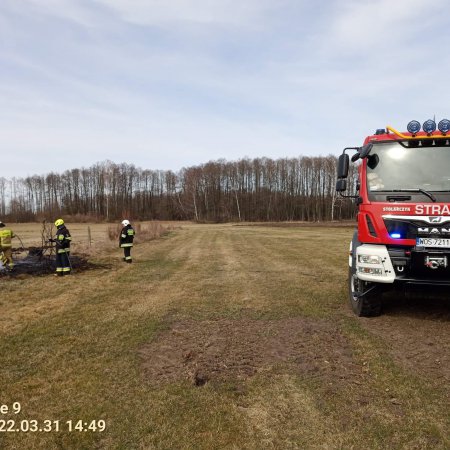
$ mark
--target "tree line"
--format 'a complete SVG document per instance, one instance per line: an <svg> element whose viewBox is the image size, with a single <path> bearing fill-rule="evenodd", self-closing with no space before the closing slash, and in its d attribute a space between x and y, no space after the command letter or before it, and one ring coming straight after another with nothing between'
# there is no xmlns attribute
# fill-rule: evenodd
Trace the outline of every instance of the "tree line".
<svg viewBox="0 0 450 450"><path fill-rule="evenodd" d="M62 172L8 179L0 177L0 217L10 221L27 221L49 219L58 216L92 220L117 220L125 217L134 220L189 220L218 222L231 221L321 221L349 219L354 215L354 204L337 195L335 190L337 158L331 155L326 157L305 157L272 159L268 158L246 158L232 162L220 160L182 169L178 172L142 169L126 163L117 164L109 161L98 163L88 168L78 168ZM356 184L356 172L353 166L349 184L351 194Z"/></svg>

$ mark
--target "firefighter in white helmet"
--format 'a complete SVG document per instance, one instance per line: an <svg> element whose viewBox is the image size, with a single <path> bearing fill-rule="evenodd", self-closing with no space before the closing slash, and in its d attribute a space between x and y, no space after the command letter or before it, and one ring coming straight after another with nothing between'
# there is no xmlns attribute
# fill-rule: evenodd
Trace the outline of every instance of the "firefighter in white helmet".
<svg viewBox="0 0 450 450"><path fill-rule="evenodd" d="M133 246L133 241L135 236L135 232L129 221L125 219L121 223L123 227L120 234L119 241L119 247L124 248L124 254L123 261L128 263L132 263L131 250Z"/></svg>

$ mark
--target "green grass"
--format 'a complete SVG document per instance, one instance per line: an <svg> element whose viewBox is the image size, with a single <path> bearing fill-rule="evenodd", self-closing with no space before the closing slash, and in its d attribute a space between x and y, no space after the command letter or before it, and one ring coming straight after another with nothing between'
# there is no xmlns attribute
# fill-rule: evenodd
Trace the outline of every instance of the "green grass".
<svg viewBox="0 0 450 450"><path fill-rule="evenodd" d="M351 315L347 308L345 286L348 243L352 233L350 229L207 226L186 226L164 239L136 246L133 266L121 264L119 253L111 270L80 273L61 281L50 277L1 282L3 315L0 345L0 404L22 403L19 419L56 420L107 420L107 429L103 432L0 433L0 447L9 449L96 448L119 449L214 449L309 448L374 449L449 448L448 386L407 369L391 352L389 342L366 327L364 321ZM199 387L184 379L168 383L156 383L145 375L139 351L178 321L190 319L202 326L203 321L248 319L259 320L263 330L265 321L301 316L311 321L336 325L351 348L354 380L306 375L287 366L266 367L251 378L222 380ZM317 339L326 344L330 337L318 327Z"/></svg>

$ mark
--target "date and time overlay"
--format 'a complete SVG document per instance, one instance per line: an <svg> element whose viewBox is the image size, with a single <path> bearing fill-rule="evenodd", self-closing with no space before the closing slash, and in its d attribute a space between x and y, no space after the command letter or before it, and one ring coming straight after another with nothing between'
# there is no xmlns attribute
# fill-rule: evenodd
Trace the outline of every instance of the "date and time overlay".
<svg viewBox="0 0 450 450"><path fill-rule="evenodd" d="M13 402L10 404L4 404L0 403L0 433L40 433L63 432L91 432L100 433L106 431L106 422L104 419L88 420L78 419L60 420L25 418L22 410L22 406L20 402Z"/></svg>

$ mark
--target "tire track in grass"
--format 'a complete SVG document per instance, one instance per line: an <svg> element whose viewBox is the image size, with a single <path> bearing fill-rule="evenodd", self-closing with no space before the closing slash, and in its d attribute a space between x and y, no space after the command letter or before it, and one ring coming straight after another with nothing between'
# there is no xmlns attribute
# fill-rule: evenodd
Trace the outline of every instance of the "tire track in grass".
<svg viewBox="0 0 450 450"><path fill-rule="evenodd" d="M159 245L154 256L150 254L146 264L138 268L138 276L142 278L142 282L138 292L134 293L133 304L129 311L136 314L151 313L161 316L170 312L188 308L202 298L202 293L211 277L209 270L205 262L214 263L216 233L207 226L199 225L179 232L177 238L167 241L163 246ZM167 277L157 277L166 262L169 266ZM143 248L140 257L145 259L151 248Z"/></svg>
<svg viewBox="0 0 450 450"><path fill-rule="evenodd" d="M261 239L260 233L252 230L236 235L240 247L247 249L241 253L241 265L254 278L254 289L258 294L262 308L268 313L287 315L295 311L301 314L326 315L329 307L329 296L333 296L335 289L335 280L324 278L322 272L311 268L305 267L301 258L296 258L292 255L301 255L305 252L304 248L300 249L297 239L290 239L289 235L295 231L276 228L264 232L265 236ZM306 248L307 253L314 250Z"/></svg>

